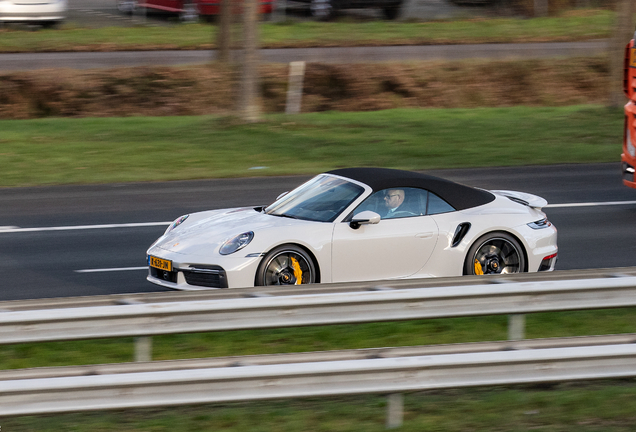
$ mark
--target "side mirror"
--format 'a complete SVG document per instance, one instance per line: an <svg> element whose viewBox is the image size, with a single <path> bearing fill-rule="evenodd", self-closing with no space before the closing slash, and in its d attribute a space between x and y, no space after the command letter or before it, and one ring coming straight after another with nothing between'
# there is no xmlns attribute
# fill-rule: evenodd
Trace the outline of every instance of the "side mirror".
<svg viewBox="0 0 636 432"><path fill-rule="evenodd" d="M275 202L276 201L277 201L281 198L288 194L289 192L290 191L286 191L282 193L276 198Z"/></svg>
<svg viewBox="0 0 636 432"><path fill-rule="evenodd" d="M353 217L349 224L352 229L358 229L361 225L372 224L378 224L381 219L380 215L372 211L365 211L353 216Z"/></svg>

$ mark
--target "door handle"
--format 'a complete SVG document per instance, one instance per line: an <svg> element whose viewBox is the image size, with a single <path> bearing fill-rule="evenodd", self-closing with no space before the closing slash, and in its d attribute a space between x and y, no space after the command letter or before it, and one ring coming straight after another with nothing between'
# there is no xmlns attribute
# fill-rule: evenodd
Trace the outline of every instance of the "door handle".
<svg viewBox="0 0 636 432"><path fill-rule="evenodd" d="M434 237L432 232L428 232L426 233L422 233L416 234L416 238L427 239Z"/></svg>

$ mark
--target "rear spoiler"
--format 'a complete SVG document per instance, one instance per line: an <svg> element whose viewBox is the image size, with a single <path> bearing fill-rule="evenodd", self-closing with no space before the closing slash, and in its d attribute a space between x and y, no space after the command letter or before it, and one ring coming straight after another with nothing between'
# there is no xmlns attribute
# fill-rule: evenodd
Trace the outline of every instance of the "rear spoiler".
<svg viewBox="0 0 636 432"><path fill-rule="evenodd" d="M540 210L541 208L546 206L549 203L543 198L532 194L521 192L512 191L504 190L491 190L492 193L506 197L513 201L526 206Z"/></svg>

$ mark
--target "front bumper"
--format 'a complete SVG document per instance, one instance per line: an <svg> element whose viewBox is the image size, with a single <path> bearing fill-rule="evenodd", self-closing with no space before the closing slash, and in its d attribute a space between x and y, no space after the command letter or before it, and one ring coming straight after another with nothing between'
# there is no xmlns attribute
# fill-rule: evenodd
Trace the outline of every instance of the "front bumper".
<svg viewBox="0 0 636 432"><path fill-rule="evenodd" d="M174 271L168 271L159 269L149 266L149 271L148 280L154 283L172 288L179 289L179 285L186 285L192 289L221 288L228 288L227 277L225 270L218 266L207 266L211 268L194 268L186 270L175 269Z"/></svg>
<svg viewBox="0 0 636 432"><path fill-rule="evenodd" d="M625 185L632 188L636 188L636 183L634 173L635 175L635 169L633 165L628 162L624 154L622 154L621 157L622 162L621 163L621 173L624 186Z"/></svg>
<svg viewBox="0 0 636 432"><path fill-rule="evenodd" d="M218 262L212 263L206 262L206 258L181 254L156 248L151 248L148 254L154 257L172 261L172 271L158 269L150 266L147 281L167 288L181 290L199 290L223 288L254 287L256 270L262 257L240 255L236 256L218 256Z"/></svg>
<svg viewBox="0 0 636 432"><path fill-rule="evenodd" d="M636 132L636 105L631 101L625 105L624 111L625 115L624 126L624 132L621 157L621 171L623 184L632 188L636 188L635 174L636 160L636 150L635 146Z"/></svg>

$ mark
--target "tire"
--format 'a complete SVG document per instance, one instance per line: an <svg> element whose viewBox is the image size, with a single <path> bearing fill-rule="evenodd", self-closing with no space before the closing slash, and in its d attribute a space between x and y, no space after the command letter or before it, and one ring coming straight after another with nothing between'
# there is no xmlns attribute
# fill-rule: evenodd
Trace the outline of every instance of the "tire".
<svg viewBox="0 0 636 432"><path fill-rule="evenodd" d="M317 272L315 263L309 254L303 249L295 245L283 245L275 248L266 255L261 262L257 270L255 281L255 286L286 285L296 285L313 283L317 283ZM300 279L298 272L300 269Z"/></svg>
<svg viewBox="0 0 636 432"><path fill-rule="evenodd" d="M196 3L192 1L186 1L183 5L183 10L179 14L179 18L181 22L188 23L196 23L199 19L199 12L198 7Z"/></svg>
<svg viewBox="0 0 636 432"><path fill-rule="evenodd" d="M463 271L463 275L496 274L503 274L527 272L527 265L524 250L522 246L514 237L507 233L503 232L492 232L482 236L474 242L467 253Z"/></svg>
<svg viewBox="0 0 636 432"><path fill-rule="evenodd" d="M59 27L61 22L59 21L46 21L45 23L44 21L41 25L43 29L55 29Z"/></svg>

